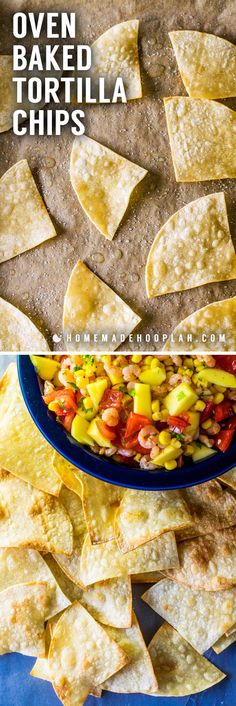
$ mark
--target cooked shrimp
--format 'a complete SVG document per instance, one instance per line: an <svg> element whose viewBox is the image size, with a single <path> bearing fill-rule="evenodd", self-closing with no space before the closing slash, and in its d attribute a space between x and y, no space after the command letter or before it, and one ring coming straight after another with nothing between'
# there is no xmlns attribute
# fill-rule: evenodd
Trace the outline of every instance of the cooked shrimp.
<svg viewBox="0 0 236 706"><path fill-rule="evenodd" d="M51 393L55 388L52 382L47 380L44 383L44 394L45 396Z"/></svg>
<svg viewBox="0 0 236 706"><path fill-rule="evenodd" d="M134 381L139 377L141 371L139 366L137 365L129 365L124 368L123 369L123 375L125 382L129 382Z"/></svg>
<svg viewBox="0 0 236 706"><path fill-rule="evenodd" d="M214 440L209 438L207 435L201 434L199 436L199 441L205 445L206 446L210 448L214 445Z"/></svg>
<svg viewBox="0 0 236 706"><path fill-rule="evenodd" d="M140 468L144 469L145 470L156 470L156 466L150 461L150 457L148 456L143 456L140 460Z"/></svg>
<svg viewBox="0 0 236 706"><path fill-rule="evenodd" d="M128 449L121 447L119 447L118 450L118 454L125 457L132 457L136 455L136 452L132 449Z"/></svg>
<svg viewBox="0 0 236 706"><path fill-rule="evenodd" d="M207 429L208 434L211 436L218 434L220 432L221 428L219 424L215 422L214 421L210 428Z"/></svg>
<svg viewBox="0 0 236 706"><path fill-rule="evenodd" d="M113 446L109 448L106 448L105 451L105 455L108 457L113 456L117 451L117 447Z"/></svg>
<svg viewBox="0 0 236 706"><path fill-rule="evenodd" d="M138 441L141 446L145 448L150 449L154 446L158 444L158 440L159 434L156 428L152 425L147 425L142 428L138 434Z"/></svg>
<svg viewBox="0 0 236 706"><path fill-rule="evenodd" d="M160 449L159 446L156 445L152 447L150 453L150 458L152 459L156 458L159 454L160 453Z"/></svg>
<svg viewBox="0 0 236 706"><path fill-rule="evenodd" d="M182 366L182 358L180 356L176 355L177 356L173 355L175 356L171 356L171 358L175 366L176 365L178 367Z"/></svg>
<svg viewBox="0 0 236 706"><path fill-rule="evenodd" d="M173 374L169 379L169 385L172 387L182 382L183 379L181 375L177 373L175 374Z"/></svg>
<svg viewBox="0 0 236 706"><path fill-rule="evenodd" d="M117 425L119 421L119 414L116 408L111 407L106 409L105 409L102 414L102 419L108 426L113 427L117 426Z"/></svg>
<svg viewBox="0 0 236 706"><path fill-rule="evenodd" d="M209 355L203 356L199 355L201 356L197 356L197 358L201 361L205 362L207 366L211 368L216 366L216 362L214 357Z"/></svg>

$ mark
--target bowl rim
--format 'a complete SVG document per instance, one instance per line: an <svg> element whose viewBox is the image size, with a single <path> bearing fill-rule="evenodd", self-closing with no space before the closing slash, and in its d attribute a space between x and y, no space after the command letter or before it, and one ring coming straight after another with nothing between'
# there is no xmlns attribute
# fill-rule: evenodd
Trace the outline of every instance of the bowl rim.
<svg viewBox="0 0 236 706"><path fill-rule="evenodd" d="M37 427L51 446L63 457L77 468L101 480L112 484L129 488L144 490L167 490L183 488L203 483L222 475L236 465L236 440L225 454L217 452L214 456L200 462L168 472L164 471L146 471L106 459L100 458L74 440L58 423L49 412L43 401L37 375L29 355L23 354L17 354L17 366L19 382L24 401L29 412Z"/></svg>

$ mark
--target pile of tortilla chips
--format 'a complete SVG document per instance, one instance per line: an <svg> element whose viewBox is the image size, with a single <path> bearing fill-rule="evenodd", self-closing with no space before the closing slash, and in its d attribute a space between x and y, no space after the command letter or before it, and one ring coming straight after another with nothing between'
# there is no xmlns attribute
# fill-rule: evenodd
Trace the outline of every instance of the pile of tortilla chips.
<svg viewBox="0 0 236 706"><path fill-rule="evenodd" d="M233 480L226 477L224 485L215 480L181 491L145 491L126 489L101 482L74 467L51 448L37 430L25 407L20 391L15 368L13 363L2 378L0 390L0 580L0 654L14 651L37 657L31 675L51 682L64 706L82 705L89 693L100 697L103 689L119 693L142 693L160 696L181 696L199 692L219 682L225 675L202 655L211 646L217 654L236 640L236 498L229 487ZM142 597L166 622L158 629L147 649L132 604L132 582L154 583Z"/></svg>

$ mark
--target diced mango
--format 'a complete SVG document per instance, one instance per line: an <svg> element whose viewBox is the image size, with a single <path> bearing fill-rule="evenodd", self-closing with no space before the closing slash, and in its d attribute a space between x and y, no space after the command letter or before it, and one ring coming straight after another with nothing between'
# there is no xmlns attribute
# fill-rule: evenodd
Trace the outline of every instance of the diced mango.
<svg viewBox="0 0 236 706"><path fill-rule="evenodd" d="M142 371L139 376L139 380L144 383L146 383L150 385L156 385L158 386L162 384L162 383L166 378L166 373L164 369L165 368L155 367L148 367L147 369Z"/></svg>
<svg viewBox="0 0 236 706"><path fill-rule="evenodd" d="M76 414L72 422L71 430L71 434L73 438L74 438L80 443L88 445L92 445L93 441L91 437L90 437L88 433L89 423L86 419Z"/></svg>
<svg viewBox="0 0 236 706"><path fill-rule="evenodd" d="M236 388L236 376L230 373L220 369L214 368L205 368L198 372L198 376L199 380L204 380L213 384L224 387Z"/></svg>
<svg viewBox="0 0 236 706"><path fill-rule="evenodd" d="M158 456L152 460L153 464L159 466L164 466L165 463L169 461L177 459L181 454L182 452L181 448L175 448L171 445L169 445L165 448L164 448Z"/></svg>
<svg viewBox="0 0 236 706"><path fill-rule="evenodd" d="M169 414L174 416L186 411L188 411L197 400L198 398L196 394L192 388L188 383L182 382L176 387L164 398L164 402L165 406L168 410Z"/></svg>
<svg viewBox="0 0 236 706"><path fill-rule="evenodd" d="M149 384L139 383L135 383L135 389L134 387L135 392L134 399L134 412L137 414L143 415L147 417L151 420L152 418L151 390Z"/></svg>
<svg viewBox="0 0 236 706"><path fill-rule="evenodd" d="M203 444L199 445L201 444L197 445L192 456L192 461L197 462L204 460L204 459L213 455L217 452L213 449L208 447Z"/></svg>
<svg viewBox="0 0 236 706"><path fill-rule="evenodd" d="M31 355L30 357L31 361L34 366L36 372L40 377L41 379L46 380L52 380L55 374L60 368L60 363L52 359L42 356Z"/></svg>
<svg viewBox="0 0 236 706"><path fill-rule="evenodd" d="M101 422L100 418L98 417L97 417L93 419L89 425L88 429L88 433L97 444L102 447L108 448L112 447L112 445L111 441L103 436L101 432L97 423L97 422Z"/></svg>
<svg viewBox="0 0 236 706"><path fill-rule="evenodd" d="M107 379L104 378L104 379L90 383L87 385L87 389L89 394L91 398L95 409L97 410L99 406L99 404L107 387L108 383Z"/></svg>

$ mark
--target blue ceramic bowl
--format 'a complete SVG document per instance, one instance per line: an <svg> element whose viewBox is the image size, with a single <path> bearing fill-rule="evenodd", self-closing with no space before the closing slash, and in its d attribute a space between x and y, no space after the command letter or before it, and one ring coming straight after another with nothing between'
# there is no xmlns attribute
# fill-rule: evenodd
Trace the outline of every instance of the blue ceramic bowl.
<svg viewBox="0 0 236 706"><path fill-rule="evenodd" d="M21 389L25 402L30 414L40 431L51 445L55 449L70 462L75 466L90 474L104 481L131 488L151 490L160 490L182 488L207 481L222 474L236 465L236 442L232 443L229 449L225 454L218 452L213 456L198 463L190 464L170 472L158 471L146 471L113 461L107 458L97 456L78 443L57 423L53 414L49 412L42 399L38 378L28 355L18 355L18 372Z"/></svg>

